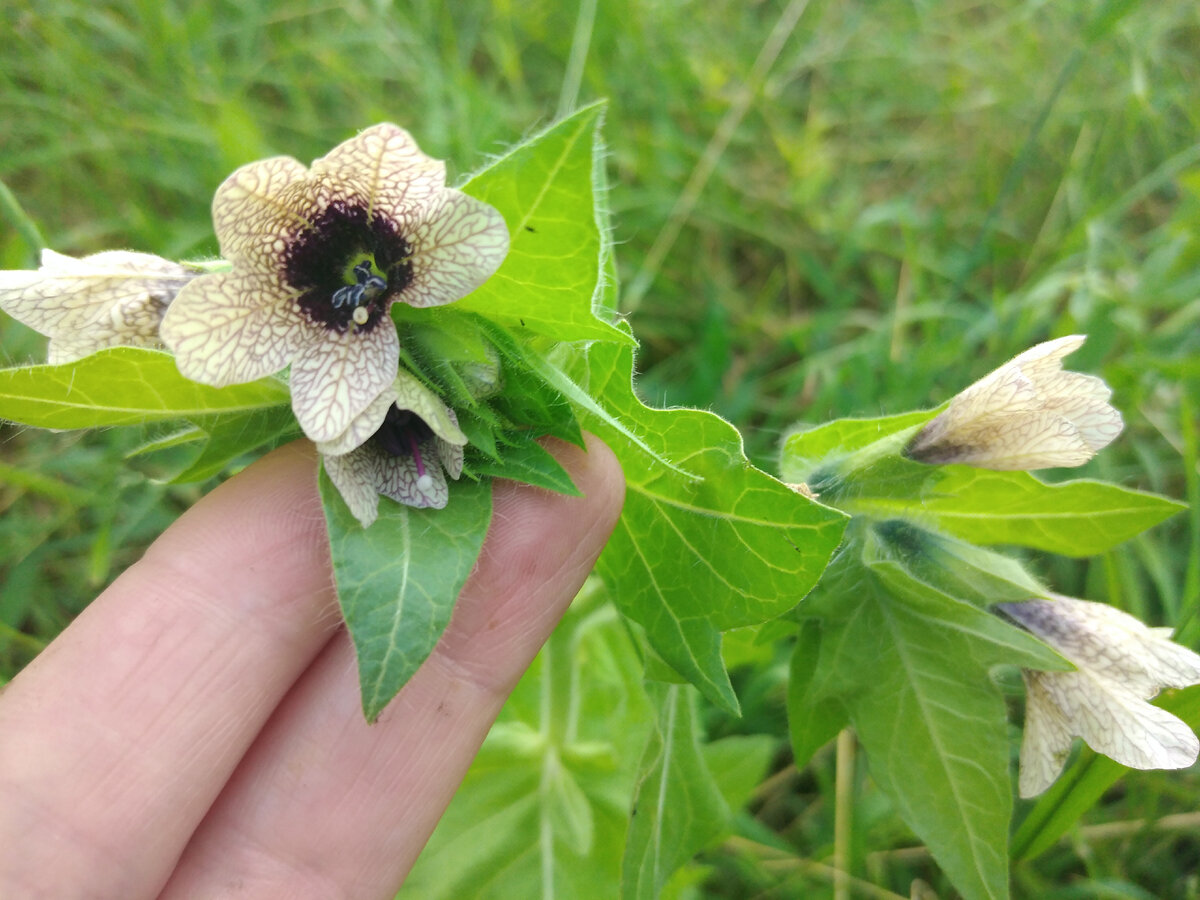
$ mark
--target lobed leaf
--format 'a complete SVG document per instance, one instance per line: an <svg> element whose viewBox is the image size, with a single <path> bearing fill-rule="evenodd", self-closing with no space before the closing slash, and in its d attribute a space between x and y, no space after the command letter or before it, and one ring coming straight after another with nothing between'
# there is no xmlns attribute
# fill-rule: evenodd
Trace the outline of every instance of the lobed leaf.
<svg viewBox="0 0 1200 900"><path fill-rule="evenodd" d="M600 152L598 132L605 104L593 103L524 142L462 185L463 191L494 206L504 217L510 232L510 252L497 272L481 287L455 304L461 309L475 311L517 330L525 330L562 341L601 340L632 343L632 339L596 316L594 308L604 243L597 221L593 176L594 156Z"/></svg>
<svg viewBox="0 0 1200 900"><path fill-rule="evenodd" d="M278 406L244 413L201 417L194 420L196 425L203 430L204 443L198 454L185 469L171 478L172 484L202 481L221 473L236 459L261 448L269 449L292 438L300 437L302 433L289 406Z"/></svg>
<svg viewBox="0 0 1200 900"><path fill-rule="evenodd" d="M846 519L838 512L815 503L751 466L745 457L739 433L719 416L700 410L654 410L643 405L632 389L632 350L596 342L577 357L581 385L637 439L584 409L579 418L609 444L623 465L627 487L625 510L597 566L622 612L645 629L647 639L661 657L713 701L733 711L738 707L720 653L721 631L771 620L795 606L816 582L841 537ZM662 465L663 456L676 466Z"/></svg>

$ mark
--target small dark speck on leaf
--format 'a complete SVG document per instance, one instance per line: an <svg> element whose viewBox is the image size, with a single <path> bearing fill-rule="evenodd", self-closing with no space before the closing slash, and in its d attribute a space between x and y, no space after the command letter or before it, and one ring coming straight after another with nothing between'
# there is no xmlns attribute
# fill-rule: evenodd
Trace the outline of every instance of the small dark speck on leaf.
<svg viewBox="0 0 1200 900"><path fill-rule="evenodd" d="M520 320L519 318L520 325L523 327L525 327L525 323L522 317Z"/></svg>
<svg viewBox="0 0 1200 900"><path fill-rule="evenodd" d="M524 225L525 230L532 233L536 233L536 229L534 227L526 225L525 227Z"/></svg>

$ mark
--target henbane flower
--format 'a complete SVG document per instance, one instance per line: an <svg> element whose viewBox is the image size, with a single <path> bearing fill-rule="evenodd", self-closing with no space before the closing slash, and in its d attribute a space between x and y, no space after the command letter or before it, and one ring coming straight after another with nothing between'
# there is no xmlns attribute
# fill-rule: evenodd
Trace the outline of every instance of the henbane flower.
<svg viewBox="0 0 1200 900"><path fill-rule="evenodd" d="M1102 378L1063 370L1062 358L1082 346L1085 336L1073 335L1040 344L1010 360L954 397L946 409L920 430L904 450L907 456L925 464L960 463L996 470L1028 470L1051 467L1074 467L1086 462L1120 433L1123 426L1120 414L1108 402L1112 392Z"/></svg>
<svg viewBox="0 0 1200 900"><path fill-rule="evenodd" d="M1140 769L1178 769L1192 764L1200 751L1200 740L1182 720L1147 702L1164 687L1183 687L1200 682L1200 655L1169 640L1170 629L1148 627L1134 617L1108 605L1055 595L1055 599L996 604L1000 610L1051 646L1078 668L1070 672L1023 671L1027 694L1024 736L1020 756L1019 790L1022 797L1036 796L1050 786L1061 772L1074 736L1081 736L1090 747L1124 765Z"/></svg>
<svg viewBox="0 0 1200 900"><path fill-rule="evenodd" d="M334 442L317 443L328 475L363 528L371 525L377 516L378 495L382 494L410 507L443 509L449 500L446 473L456 480L463 471L465 436L458 426L456 415L437 396L412 376L401 370L392 385L378 396Z"/></svg>
<svg viewBox="0 0 1200 900"><path fill-rule="evenodd" d="M71 362L102 349L117 346L158 346L160 323L167 308L182 288L200 274L200 268L167 260L151 254L126 251L107 251L76 259L47 249L42 251L41 266L35 271L0 271L0 308L35 330L49 336L48 361L51 365Z"/></svg>
<svg viewBox="0 0 1200 900"><path fill-rule="evenodd" d="M499 267L509 248L507 227L497 210L445 185L445 165L424 155L407 132L394 125L381 123L342 144L308 168L290 157L276 157L240 167L218 188L213 205L215 229L223 256L232 262L232 271L200 277L181 292L162 324L162 335L185 377L218 386L255 380L290 366L293 409L305 433L316 442L336 441L396 377L399 355L398 337L388 309L397 301L424 308L453 302L482 284Z"/></svg>

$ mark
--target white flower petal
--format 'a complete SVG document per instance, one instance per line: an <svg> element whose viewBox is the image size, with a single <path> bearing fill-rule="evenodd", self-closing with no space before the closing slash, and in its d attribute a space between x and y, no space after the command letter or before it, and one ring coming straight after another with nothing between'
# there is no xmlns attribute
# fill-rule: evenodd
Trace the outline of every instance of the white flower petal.
<svg viewBox="0 0 1200 900"><path fill-rule="evenodd" d="M1032 673L1027 681L1035 681L1046 702L1045 707L1031 711L1043 717L1041 726L1080 736L1092 749L1126 766L1139 769L1177 769L1192 765L1200 751L1200 742L1188 726L1175 716L1149 703L1123 688L1121 684L1086 670L1076 672Z"/></svg>
<svg viewBox="0 0 1200 900"><path fill-rule="evenodd" d="M341 334L316 328L313 337L297 356L292 366L290 381L294 411L303 430L310 439L319 443L335 441L351 424L394 381L399 363L399 344L394 325L386 316L369 332L352 328Z"/></svg>
<svg viewBox="0 0 1200 900"><path fill-rule="evenodd" d="M230 175L217 190L213 204L214 225L222 255L233 262L267 274L280 268L286 248L284 237L299 228L307 227L312 213L307 171L301 163L289 157L275 157L243 166Z"/></svg>
<svg viewBox="0 0 1200 900"><path fill-rule="evenodd" d="M158 346L158 328L167 307L184 286L199 275L196 269L150 254L121 251L108 251L77 259L45 249L38 271L0 271L0 307L18 320L51 338L51 362L68 362L109 346Z"/></svg>
<svg viewBox="0 0 1200 900"><path fill-rule="evenodd" d="M160 331L163 342L174 352L181 373L192 380L216 386L253 381L279 371L288 365L315 329L293 311L291 298L274 279L257 273L243 274L232 272L205 275L196 279L181 291L164 318Z"/></svg>
<svg viewBox="0 0 1200 900"><path fill-rule="evenodd" d="M1044 790L1059 774L1072 736L1080 736L1092 749L1128 766L1141 769L1186 767L1195 761L1200 743L1185 722L1146 701L1166 686L1182 687L1200 682L1200 655L1170 641L1162 629L1149 628L1132 616L1107 605L1054 595L1056 599L996 604L999 609L1050 645L1078 668L1071 672L1023 672L1027 689L1025 736L1022 747L1020 788L1022 796L1032 796Z"/></svg>
<svg viewBox="0 0 1200 900"><path fill-rule="evenodd" d="M1112 606L1054 594L1055 599L996 604L998 608L1054 648L1077 667L1105 676L1142 698L1152 698L1162 687L1183 687L1200 682L1200 655L1170 640L1165 629L1150 628L1136 618Z"/></svg>
<svg viewBox="0 0 1200 900"><path fill-rule="evenodd" d="M395 402L396 395L393 388L389 387L373 400L362 413L355 417L344 432L331 441L317 443L317 450L323 454L330 455L346 454L360 446L379 430L385 419L388 411Z"/></svg>
<svg viewBox="0 0 1200 900"><path fill-rule="evenodd" d="M1066 720L1055 703L1052 694L1045 688L1042 678L1046 673L1023 670L1022 674L1026 688L1026 706L1024 731L1019 760L1019 792L1021 797L1030 798L1043 792L1055 781L1061 772L1071 748L1073 737Z"/></svg>
<svg viewBox="0 0 1200 900"><path fill-rule="evenodd" d="M367 208L369 222L380 216L408 225L416 213L445 190L445 164L421 152L410 134L392 123L380 123L342 143L312 165L312 174L329 188L334 198L359 202Z"/></svg>
<svg viewBox="0 0 1200 900"><path fill-rule="evenodd" d="M1054 410L1067 419L1077 428L1082 439L1094 453L1111 443L1123 430L1123 421L1119 412L1108 404L1113 392L1102 379L1096 376L1070 372L1058 372L1055 386L1042 385L1042 393L1047 397L1047 407Z"/></svg>
<svg viewBox="0 0 1200 900"><path fill-rule="evenodd" d="M1022 470L1083 464L1118 435L1123 425L1120 414L1107 403L1112 392L1100 378L1062 370L1062 358L1082 345L1085 337L1074 335L1041 344L1021 354L956 395L944 411L927 424L909 443L905 452L911 458L930 464L961 463L997 470Z"/></svg>
<svg viewBox="0 0 1200 900"><path fill-rule="evenodd" d="M412 250L412 280L401 294L401 301L416 307L430 307L453 302L474 290L490 278L503 261L509 249L509 234L503 218L495 208L460 192L448 189L441 193L423 220L414 226L408 237Z"/></svg>
<svg viewBox="0 0 1200 900"><path fill-rule="evenodd" d="M463 441L451 443L440 436L435 436L436 453L443 467L453 480L458 480L461 475L465 460L464 446L467 442L464 434ZM457 429L457 417L452 409L447 408L446 414Z"/></svg>
<svg viewBox="0 0 1200 900"><path fill-rule="evenodd" d="M347 454L323 457L323 466L352 513L365 529L377 519L378 493L375 460L367 452L358 451Z"/></svg>

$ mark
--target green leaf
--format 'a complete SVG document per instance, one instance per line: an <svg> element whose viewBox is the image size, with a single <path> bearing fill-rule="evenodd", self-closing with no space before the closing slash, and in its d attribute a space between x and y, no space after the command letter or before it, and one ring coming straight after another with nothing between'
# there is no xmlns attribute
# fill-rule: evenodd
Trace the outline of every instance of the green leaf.
<svg viewBox="0 0 1200 900"><path fill-rule="evenodd" d="M824 481L824 472L836 471L844 460L873 445L880 444L881 452L886 449L898 452L911 432L934 416L935 410L868 419L846 419L836 420L807 430L794 432L786 438L781 454L780 469L782 479L790 483L812 483Z"/></svg>
<svg viewBox="0 0 1200 900"><path fill-rule="evenodd" d="M823 696L818 686L822 643L821 624L818 620L810 619L804 622L792 654L789 673L787 700L789 733L796 767L802 769L818 750L834 738L849 722L849 715L844 705L838 700Z"/></svg>
<svg viewBox="0 0 1200 900"><path fill-rule="evenodd" d="M171 354L148 349L121 347L104 350L78 361L55 366L44 365L0 370L0 418L45 428L68 429L137 424L221 414L243 413L290 404L287 386L273 378L218 389L185 379L179 372Z"/></svg>
<svg viewBox="0 0 1200 900"><path fill-rule="evenodd" d="M506 478L578 497L580 493L561 464L531 436L527 436L514 446L506 446L502 452L502 461L494 462L485 459L472 466L473 475Z"/></svg>
<svg viewBox="0 0 1200 900"><path fill-rule="evenodd" d="M486 283L456 304L461 309L475 311L517 330L523 329L561 341L600 340L632 343L632 339L596 316L594 304L598 289L603 242L608 238L598 228L593 176L594 158L601 153L598 132L605 104L597 103L582 109L521 144L464 184L461 190L494 206L504 217L510 232L510 250L502 266Z"/></svg>
<svg viewBox="0 0 1200 900"><path fill-rule="evenodd" d="M265 447L272 448L292 438L299 437L302 433L289 406L278 406L245 413L197 418L195 422L204 432L206 440L199 453L189 466L171 479L172 483L182 483L202 481L219 474L232 462L250 452Z"/></svg>
<svg viewBox="0 0 1200 900"><path fill-rule="evenodd" d="M620 868L639 759L654 717L645 696L638 657L626 628L612 608L584 590L519 684L398 896L423 900L501 900L561 897L576 900L609 900L618 895Z"/></svg>
<svg viewBox="0 0 1200 900"><path fill-rule="evenodd" d="M361 527L322 468L320 491L329 532L333 569L342 611L356 649L364 714L371 723L429 655L449 621L453 606L478 557L491 517L490 481L453 483L446 509L414 509L381 497L378 518L368 530Z"/></svg>
<svg viewBox="0 0 1200 900"><path fill-rule="evenodd" d="M779 746L779 740L775 735L756 734L752 735L733 735L705 744L701 748L705 765L712 776L727 806L733 810L740 809L750 802L755 791L762 782L772 758Z"/></svg>
<svg viewBox="0 0 1200 900"><path fill-rule="evenodd" d="M850 541L800 612L821 614L820 631L806 627L791 670L800 680L789 689L789 717L812 716L815 711L844 709L868 755L874 778L966 898L1007 898L1007 837L1012 798L1005 704L987 672L999 663L1066 668L1062 660L1030 636L1000 619L927 585L882 549L866 523L856 523ZM829 714L815 724L793 723L793 740L805 751L834 734L838 716Z"/></svg>
<svg viewBox="0 0 1200 900"><path fill-rule="evenodd" d="M731 814L709 770L698 745L694 692L683 686L652 684L650 694L658 709L657 727L651 734L642 763L622 869L621 898L654 900L672 873L728 829Z"/></svg>
<svg viewBox="0 0 1200 900"><path fill-rule="evenodd" d="M1034 858L1052 846L1076 823L1083 814L1094 807L1113 784L1131 770L1127 767L1094 752L1085 746L1076 759L1046 792L1039 797L1021 822L1013 837L1011 856L1013 860ZM1185 689L1166 691L1154 704L1181 718L1194 730L1200 729L1200 686L1193 686Z"/></svg>
<svg viewBox="0 0 1200 900"><path fill-rule="evenodd" d="M996 472L960 466L945 466L937 482L926 495L918 499L920 511L938 529L979 544L1012 544L1070 556L1087 556L1102 553L1186 508L1184 504L1158 495L1087 479L1047 485L1026 472Z"/></svg>
<svg viewBox="0 0 1200 900"><path fill-rule="evenodd" d="M965 636L941 628L938 620L877 595L864 604L862 614L850 623L843 640L880 648L878 656L859 660L872 672L880 687L857 696L850 704L851 720L868 756L872 776L893 801L901 817L925 843L958 890L967 898L1008 898L1007 838L1012 799L1005 705L997 689L988 680L985 662ZM877 637L868 640L865 630L874 632Z"/></svg>
<svg viewBox="0 0 1200 900"><path fill-rule="evenodd" d="M597 566L621 611L644 628L648 640L662 658L715 702L732 711L738 706L720 655L720 631L765 622L795 607L818 579L841 536L846 521L840 513L809 500L748 464L737 430L715 414L697 410L654 410L643 405L632 390L632 350L595 342L580 354L581 384L637 437L636 441L589 411L579 411L582 422L606 441L620 459L627 483L625 510ZM663 457L695 474L690 477L659 462Z"/></svg>
<svg viewBox="0 0 1200 900"><path fill-rule="evenodd" d="M891 559L906 566L915 577L960 600L984 607L1001 602L1015 602L1048 596L1047 589L1015 559L952 537L922 529L904 520L889 520L872 524L873 551L878 559Z"/></svg>

